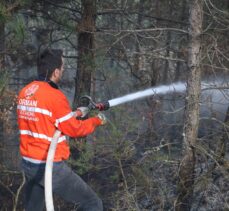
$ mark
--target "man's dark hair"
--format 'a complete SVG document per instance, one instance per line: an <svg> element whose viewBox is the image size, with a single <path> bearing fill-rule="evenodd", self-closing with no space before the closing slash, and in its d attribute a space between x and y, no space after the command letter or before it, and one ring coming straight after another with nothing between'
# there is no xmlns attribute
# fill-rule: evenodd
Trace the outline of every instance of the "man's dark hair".
<svg viewBox="0 0 229 211"><path fill-rule="evenodd" d="M40 79L46 80L50 79L50 78L52 74L56 68L60 69L62 64L62 61L63 51L59 49L45 49L39 56L37 62L37 67L38 75Z"/></svg>

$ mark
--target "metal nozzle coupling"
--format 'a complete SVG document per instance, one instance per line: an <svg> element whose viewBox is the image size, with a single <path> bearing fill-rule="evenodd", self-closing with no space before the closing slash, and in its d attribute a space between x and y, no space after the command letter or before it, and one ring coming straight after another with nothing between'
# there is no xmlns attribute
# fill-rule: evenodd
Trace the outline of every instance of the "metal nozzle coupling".
<svg viewBox="0 0 229 211"><path fill-rule="evenodd" d="M109 102L104 102L106 103L97 103L96 105L96 109L98 109L100 111L104 111L109 109L110 107Z"/></svg>
<svg viewBox="0 0 229 211"><path fill-rule="evenodd" d="M90 109L88 110L94 110L96 109L100 111L108 110L110 106L109 102L108 101L104 103L95 103L90 96L86 95L84 97L83 95L80 99L80 100L82 103L85 102L83 103L88 105L86 106Z"/></svg>

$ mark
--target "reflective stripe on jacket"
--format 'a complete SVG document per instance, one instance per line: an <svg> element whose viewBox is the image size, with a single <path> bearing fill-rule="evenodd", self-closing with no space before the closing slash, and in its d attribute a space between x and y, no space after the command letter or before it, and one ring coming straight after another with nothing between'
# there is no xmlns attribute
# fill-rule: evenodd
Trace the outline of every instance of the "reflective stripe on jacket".
<svg viewBox="0 0 229 211"><path fill-rule="evenodd" d="M44 161L46 160L50 142L56 129L59 129L62 133L58 140L54 161L66 160L69 156L70 152L68 143L66 139L65 135L72 137L83 137L93 132L96 126L101 125L101 120L96 117L90 118L86 120L77 120L74 116L67 99L61 91L52 87L49 83L40 81L34 81L23 88L19 94L17 104L17 109L18 121L20 136L20 152L23 157L40 161Z"/></svg>

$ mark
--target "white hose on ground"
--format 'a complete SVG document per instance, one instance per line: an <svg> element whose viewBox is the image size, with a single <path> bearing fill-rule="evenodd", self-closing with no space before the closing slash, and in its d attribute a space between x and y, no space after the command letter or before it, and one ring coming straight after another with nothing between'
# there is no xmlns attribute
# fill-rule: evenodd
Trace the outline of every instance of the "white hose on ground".
<svg viewBox="0 0 229 211"><path fill-rule="evenodd" d="M45 196L46 210L49 211L54 211L53 197L52 190L52 174L53 162L55 154L56 148L58 141L59 136L60 138L61 132L62 131L56 130L52 139L51 142L48 153L47 158L45 170Z"/></svg>

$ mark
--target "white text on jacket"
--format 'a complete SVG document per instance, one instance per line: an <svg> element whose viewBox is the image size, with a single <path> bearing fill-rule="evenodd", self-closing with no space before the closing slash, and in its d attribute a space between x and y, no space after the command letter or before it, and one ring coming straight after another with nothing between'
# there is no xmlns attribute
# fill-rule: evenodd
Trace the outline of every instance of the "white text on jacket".
<svg viewBox="0 0 229 211"><path fill-rule="evenodd" d="M37 101L35 100L19 99L19 102L17 102L21 105L30 106L37 107Z"/></svg>

